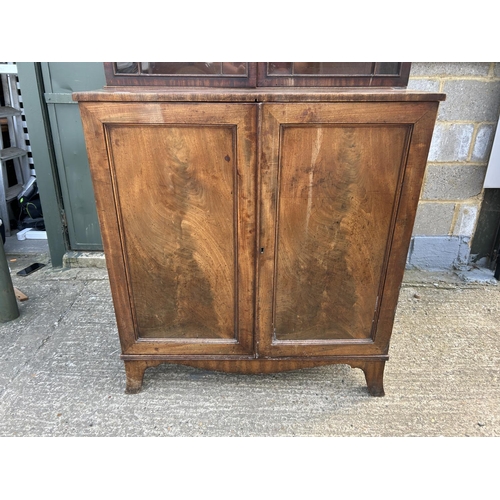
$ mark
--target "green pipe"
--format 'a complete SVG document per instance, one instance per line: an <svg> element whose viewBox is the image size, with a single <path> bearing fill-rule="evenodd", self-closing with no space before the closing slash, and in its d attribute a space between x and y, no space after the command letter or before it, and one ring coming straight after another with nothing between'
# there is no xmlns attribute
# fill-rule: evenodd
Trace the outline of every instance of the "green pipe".
<svg viewBox="0 0 500 500"><path fill-rule="evenodd" d="M20 315L17 302L15 295L9 268L2 239L0 237L0 323L4 323L16 319Z"/></svg>

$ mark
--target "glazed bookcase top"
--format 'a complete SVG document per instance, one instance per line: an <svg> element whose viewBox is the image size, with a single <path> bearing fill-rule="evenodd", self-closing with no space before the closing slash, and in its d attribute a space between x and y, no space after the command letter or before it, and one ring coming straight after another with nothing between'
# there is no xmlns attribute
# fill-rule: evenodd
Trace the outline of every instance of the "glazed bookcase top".
<svg viewBox="0 0 500 500"><path fill-rule="evenodd" d="M182 86L236 88L275 87L398 87L403 88L407 86L411 63L391 62L228 62L104 62L106 81L108 86Z"/></svg>

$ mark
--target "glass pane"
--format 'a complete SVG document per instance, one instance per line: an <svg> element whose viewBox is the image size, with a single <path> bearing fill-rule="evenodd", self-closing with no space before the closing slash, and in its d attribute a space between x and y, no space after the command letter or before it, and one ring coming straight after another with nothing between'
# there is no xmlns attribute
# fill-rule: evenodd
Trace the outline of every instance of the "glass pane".
<svg viewBox="0 0 500 500"><path fill-rule="evenodd" d="M247 74L247 63L241 62L153 62L141 62L141 73L144 74L168 76L188 75L197 76L202 75L225 76L238 76Z"/></svg>
<svg viewBox="0 0 500 500"><path fill-rule="evenodd" d="M295 62L293 65L293 74L297 75L301 74L308 75L332 75L336 76L345 75L370 75L373 71L373 63L369 62Z"/></svg>
<svg viewBox="0 0 500 500"><path fill-rule="evenodd" d="M116 62L115 65L115 73L118 74L137 74L138 72L138 63L136 62Z"/></svg>
<svg viewBox="0 0 500 500"><path fill-rule="evenodd" d="M247 75L247 63L243 62L222 62L222 75Z"/></svg>
<svg viewBox="0 0 500 500"><path fill-rule="evenodd" d="M389 75L398 75L400 71L400 63L398 62L380 62L382 63L377 63L375 72L378 76L380 74Z"/></svg>
<svg viewBox="0 0 500 500"><path fill-rule="evenodd" d="M285 75L293 73L292 72L292 63L288 62L272 62L268 63L268 75L281 75L285 74Z"/></svg>
<svg viewBox="0 0 500 500"><path fill-rule="evenodd" d="M142 62L141 67L142 73L157 75L205 75L203 74L217 75L221 74L221 62L150 62L146 63Z"/></svg>

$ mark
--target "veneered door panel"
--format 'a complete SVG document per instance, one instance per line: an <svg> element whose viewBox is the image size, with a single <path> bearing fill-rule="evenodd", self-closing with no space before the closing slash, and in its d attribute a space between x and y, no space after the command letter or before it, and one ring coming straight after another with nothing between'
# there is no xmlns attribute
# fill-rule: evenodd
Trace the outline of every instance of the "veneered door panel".
<svg viewBox="0 0 500 500"><path fill-rule="evenodd" d="M267 104L263 106L263 138L260 185L259 285L257 299L257 339L260 357L288 356L373 355L385 354L398 296L391 287L402 274L405 265L400 256L407 252L413 219L409 214L415 211L422 175L431 135L422 133L435 118L435 106L431 103L356 103L312 104ZM405 185L405 179L418 181Z"/></svg>
<svg viewBox="0 0 500 500"><path fill-rule="evenodd" d="M214 338L229 339L235 337L235 264L236 246L235 219L237 212L235 181L235 144L234 129L229 126L206 127L170 125L115 125L107 127L112 165L121 214L125 256L128 263L130 290L135 309L137 331L139 338ZM161 151L158 155L147 155L152 150ZM144 158L148 158L148 165L144 165Z"/></svg>
<svg viewBox="0 0 500 500"><path fill-rule="evenodd" d="M282 152L279 173L275 282L274 299L274 332L277 340L344 339L370 338L399 178L401 160L404 154L409 130L407 125L376 125L372 126L319 124L310 126L285 126L282 130Z"/></svg>
<svg viewBox="0 0 500 500"><path fill-rule="evenodd" d="M111 183L114 201L103 195L99 210L105 243L112 247L110 240L120 240L122 257L109 260L108 265L114 286L115 306L126 331L124 354L253 354L255 231L255 175L256 105L151 104L138 106L133 103L95 105L89 103L82 112L85 123L99 135L109 161L104 162L97 151L89 151L97 190L106 190L105 183Z"/></svg>

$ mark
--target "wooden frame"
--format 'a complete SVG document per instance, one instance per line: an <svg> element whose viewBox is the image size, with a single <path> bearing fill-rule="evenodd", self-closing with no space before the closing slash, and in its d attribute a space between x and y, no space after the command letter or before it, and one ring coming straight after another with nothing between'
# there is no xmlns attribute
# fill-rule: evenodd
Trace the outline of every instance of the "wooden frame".
<svg viewBox="0 0 500 500"><path fill-rule="evenodd" d="M268 74L268 67L269 63L258 63L258 67L257 86L266 87L407 87L411 65L408 61L399 64L399 73L390 75L379 73L378 66L379 63L372 63L372 71L368 74L318 75L272 75Z"/></svg>
<svg viewBox="0 0 500 500"><path fill-rule="evenodd" d="M356 74L352 73L335 75L268 75L268 63L258 63L252 62L248 63L248 74L244 76L225 76L217 75L211 76L205 75L198 77L182 75L176 76L170 76L139 74L120 74L115 71L115 62L105 62L104 66L107 86L150 86L209 87L244 88L267 87L407 87L411 65L411 63L407 62L399 63L399 72L395 74L382 74L378 68L380 63L372 63L372 68L369 74Z"/></svg>
<svg viewBox="0 0 500 500"><path fill-rule="evenodd" d="M139 74L120 74L115 71L115 63L111 62L103 62L104 66L106 81L108 86L147 86L212 87L240 88L256 86L256 63L248 63L248 74L243 76L235 75L230 76L212 75L204 75L199 77L183 75L175 76L170 76Z"/></svg>

